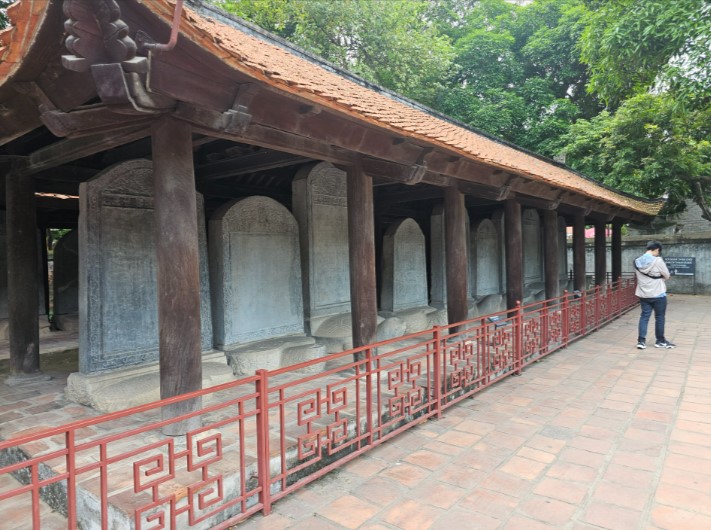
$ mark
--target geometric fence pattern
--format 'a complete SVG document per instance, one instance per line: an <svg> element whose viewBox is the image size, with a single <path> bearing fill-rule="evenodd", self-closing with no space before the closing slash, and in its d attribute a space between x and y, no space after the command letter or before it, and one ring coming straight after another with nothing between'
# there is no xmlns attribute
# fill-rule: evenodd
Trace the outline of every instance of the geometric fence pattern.
<svg viewBox="0 0 711 530"><path fill-rule="evenodd" d="M0 443L0 475L11 473L21 485L0 491L0 508L26 495L34 509L28 515L27 528L42 529L38 499L42 498L67 518L67 527L130 528L140 530L187 528L226 528L258 511L269 513L273 502L427 418L441 415L448 408L596 329L637 305L633 280L627 279L582 293L564 293L561 297L421 332L272 371L260 370L253 376L200 391L33 433ZM203 408L188 415L163 419L160 409L170 404L199 397ZM162 434L164 426L175 423L202 426L177 437Z"/></svg>

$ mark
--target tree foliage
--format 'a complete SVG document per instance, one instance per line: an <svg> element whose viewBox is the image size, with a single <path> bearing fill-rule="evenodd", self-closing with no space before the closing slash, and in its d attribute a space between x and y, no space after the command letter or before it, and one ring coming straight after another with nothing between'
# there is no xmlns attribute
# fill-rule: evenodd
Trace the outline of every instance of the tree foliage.
<svg viewBox="0 0 711 530"><path fill-rule="evenodd" d="M437 94L444 89L442 82L447 78L453 54L450 38L438 32L427 18L429 4L427 0L231 0L220 3L224 9L251 20L334 63L355 73L368 80L428 105L433 105Z"/></svg>
<svg viewBox="0 0 711 530"><path fill-rule="evenodd" d="M711 77L711 2L704 0L535 0L524 7L506 0L213 0L230 10L368 79L426 104L472 126L549 157L565 154L568 165L621 190L649 197L668 196L669 212L683 209L685 199L694 199L710 221L711 177L710 163Z"/></svg>
<svg viewBox="0 0 711 530"><path fill-rule="evenodd" d="M614 114L605 111L590 120L579 120L564 138L566 161L584 173L618 189L638 195L653 197L666 196L668 200L667 213L674 213L684 209L686 199L692 199L701 207L704 219L711 220L711 107L683 113L677 112L675 99L668 94L657 95L646 93L625 100Z"/></svg>
<svg viewBox="0 0 711 530"><path fill-rule="evenodd" d="M590 8L585 20L586 28L581 38L582 59L590 66L591 75L589 90L600 95L611 108L616 108L627 98L650 90L674 92L680 103L696 107L706 105L711 98L711 3L707 0L586 0Z"/></svg>
<svg viewBox="0 0 711 530"><path fill-rule="evenodd" d="M7 7L11 4L13 0L0 0L0 30L4 29L9 23L6 12Z"/></svg>

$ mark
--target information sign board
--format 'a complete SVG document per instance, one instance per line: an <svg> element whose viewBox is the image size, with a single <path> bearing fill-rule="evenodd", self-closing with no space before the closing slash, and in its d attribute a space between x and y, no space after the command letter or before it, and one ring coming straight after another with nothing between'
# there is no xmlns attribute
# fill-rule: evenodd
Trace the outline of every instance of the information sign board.
<svg viewBox="0 0 711 530"><path fill-rule="evenodd" d="M695 276L695 257L687 257L665 256L664 259L671 276Z"/></svg>

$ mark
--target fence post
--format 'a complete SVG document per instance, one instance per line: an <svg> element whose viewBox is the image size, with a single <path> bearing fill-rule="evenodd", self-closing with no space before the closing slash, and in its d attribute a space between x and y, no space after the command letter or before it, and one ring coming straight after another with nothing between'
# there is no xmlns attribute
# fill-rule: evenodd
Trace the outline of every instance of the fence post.
<svg viewBox="0 0 711 530"><path fill-rule="evenodd" d="M435 326L434 330L434 350L433 354L434 374L434 398L436 410L436 415L437 419L441 418L443 406L442 401L443 388L442 373L442 364L444 356L442 351L441 326Z"/></svg>
<svg viewBox="0 0 711 530"><path fill-rule="evenodd" d="M514 371L516 375L521 375L523 363L523 313L521 301L520 300L516 302L516 307L514 321L515 336L514 339L514 365L518 368Z"/></svg>
<svg viewBox="0 0 711 530"><path fill-rule="evenodd" d="M580 302L580 309L581 307L580 316L581 327L580 332L580 336L583 336L587 334L587 290L584 290L581 295Z"/></svg>
<svg viewBox="0 0 711 530"><path fill-rule="evenodd" d="M541 318L541 339L539 351L539 356L548 351L549 341L549 300L544 300L542 309Z"/></svg>
<svg viewBox="0 0 711 530"><path fill-rule="evenodd" d="M268 381L268 371L263 369L255 371L259 379L256 382L257 401L258 405L257 424L257 453L258 483L260 487L259 497L263 507L262 510L265 516L271 514L271 497L269 432Z"/></svg>
<svg viewBox="0 0 711 530"><path fill-rule="evenodd" d="M67 450L66 460L67 482L67 516L68 528L77 528L77 522L76 489L76 463L75 438L76 432L73 430L67 430L65 437L65 442ZM105 473L105 469L101 471Z"/></svg>
<svg viewBox="0 0 711 530"><path fill-rule="evenodd" d="M601 289L599 284L595 286L595 306L594 304L595 312L595 323L594 328L596 331L600 328L600 324L602 319L601 308L601 298L602 294Z"/></svg>
<svg viewBox="0 0 711 530"><path fill-rule="evenodd" d="M368 434L368 444L372 445L374 441L373 418L373 403L372 366L372 348L368 347L365 351L365 364L366 386L366 427Z"/></svg>
<svg viewBox="0 0 711 530"><path fill-rule="evenodd" d="M569 343L569 302L568 291L567 289L563 291L562 316L562 330L563 338L562 336L563 343L566 348Z"/></svg>

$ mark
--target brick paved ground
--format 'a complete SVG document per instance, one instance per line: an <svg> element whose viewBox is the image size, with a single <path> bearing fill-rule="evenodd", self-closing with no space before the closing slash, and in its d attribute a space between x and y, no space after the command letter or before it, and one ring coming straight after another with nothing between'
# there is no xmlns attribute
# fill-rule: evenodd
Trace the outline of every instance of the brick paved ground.
<svg viewBox="0 0 711 530"><path fill-rule="evenodd" d="M236 530L270 529L462 529L638 529L711 529L711 298L678 295L670 297L667 336L679 345L676 350L635 350L637 311L631 312L592 335L526 369L522 377L512 377L450 409L440 421L427 421L275 504L269 517L259 515L237 526ZM4 420L42 406L63 388L63 377L57 373L54 380L43 383L41 392L28 389L22 396L0 382L0 403L12 393L14 404L0 408ZM27 529L28 507L17 504L0 516L0 529ZM80 407L68 406L41 412L54 418L57 425L76 419ZM65 523L57 516L42 519L49 528L61 528Z"/></svg>
<svg viewBox="0 0 711 530"><path fill-rule="evenodd" d="M526 370L522 376L508 379L448 411L443 419L424 423L275 504L269 517L259 515L237 526L236 530L321 529L523 529L634 529L711 530L711 301L708 297L670 296L667 336L679 345L675 350L635 350L637 310Z"/></svg>

